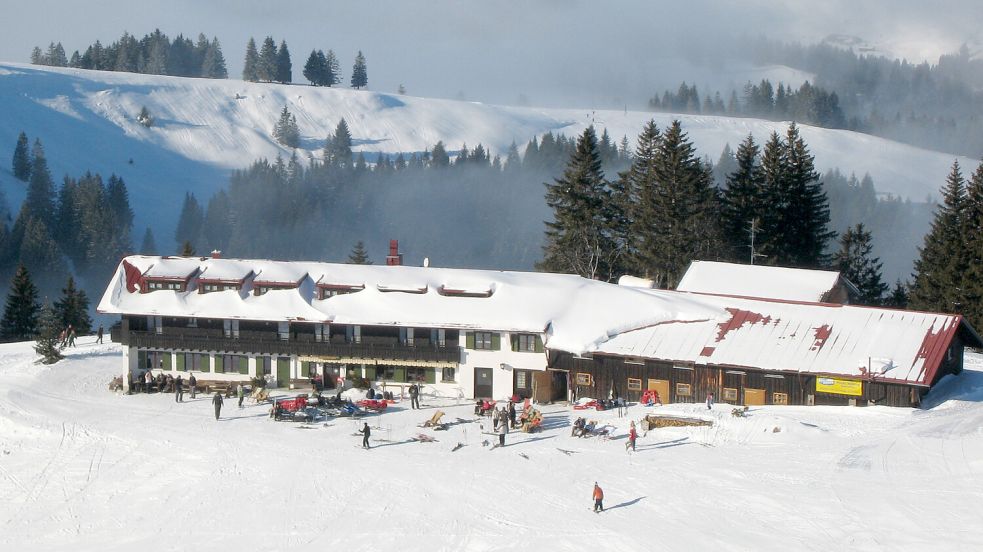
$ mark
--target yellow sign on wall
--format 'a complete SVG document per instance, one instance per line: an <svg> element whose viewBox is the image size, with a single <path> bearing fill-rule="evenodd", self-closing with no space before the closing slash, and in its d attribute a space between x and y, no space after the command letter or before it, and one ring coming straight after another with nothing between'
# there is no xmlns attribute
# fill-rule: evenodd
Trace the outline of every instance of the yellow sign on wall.
<svg viewBox="0 0 983 552"><path fill-rule="evenodd" d="M861 396L863 392L863 381L848 380L824 377L816 377L816 392L846 395Z"/></svg>

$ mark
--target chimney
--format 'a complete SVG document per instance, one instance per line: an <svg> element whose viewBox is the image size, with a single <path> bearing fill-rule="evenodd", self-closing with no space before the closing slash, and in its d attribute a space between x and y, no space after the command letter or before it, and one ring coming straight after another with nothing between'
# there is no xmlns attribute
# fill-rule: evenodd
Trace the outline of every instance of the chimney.
<svg viewBox="0 0 983 552"><path fill-rule="evenodd" d="M394 240L390 240L389 254L386 258L386 266L402 266L402 255L398 251L398 240L392 239Z"/></svg>
<svg viewBox="0 0 983 552"><path fill-rule="evenodd" d="M212 259L221 259L221 251L216 249L212 251L210 255Z"/></svg>

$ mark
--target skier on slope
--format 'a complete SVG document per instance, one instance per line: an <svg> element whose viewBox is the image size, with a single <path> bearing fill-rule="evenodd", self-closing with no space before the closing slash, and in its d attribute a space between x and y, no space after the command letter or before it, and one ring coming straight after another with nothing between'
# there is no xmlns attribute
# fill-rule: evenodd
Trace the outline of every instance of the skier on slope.
<svg viewBox="0 0 983 552"><path fill-rule="evenodd" d="M365 422L363 428L359 431L363 436L362 447L366 449L370 449L369 440L371 433L371 429L367 422Z"/></svg>
<svg viewBox="0 0 983 552"><path fill-rule="evenodd" d="M595 481L593 490L594 508L594 512L604 512L603 503L603 491Z"/></svg>

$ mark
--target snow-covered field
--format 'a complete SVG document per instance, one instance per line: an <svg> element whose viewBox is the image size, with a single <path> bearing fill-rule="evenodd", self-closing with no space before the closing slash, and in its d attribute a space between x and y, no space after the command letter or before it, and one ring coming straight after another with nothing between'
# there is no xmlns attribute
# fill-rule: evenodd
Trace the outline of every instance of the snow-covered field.
<svg viewBox="0 0 983 552"><path fill-rule="evenodd" d="M209 396L176 405L172 395L117 395L105 387L122 363L119 346L83 338L67 359L49 367L34 364L30 343L0 345L0 550L323 550L508 550L980 550L983 536L983 359L971 355L966 372L941 384L927 409L804 407L756 407L746 419L731 417L729 406L669 405L654 409L713 419L713 427L654 430L640 435L637 453L624 451L627 423L652 410L637 406L627 408L627 417L590 411L590 416L615 428L612 440L570 438L570 422L579 414L564 405L543 406L546 430L536 434L510 433L505 448L491 449L481 443L496 440L473 422L472 407L426 396L419 412L397 403L386 414L366 418L374 428L372 450L360 450L355 421L341 418L310 426L269 420L266 407L248 404L242 411L228 400L220 422L213 419ZM444 432L418 428L439 406L451 421L464 420ZM590 494L595 480L605 489L605 514L592 514ZM409 441L420 432L437 438L433 444Z"/></svg>
<svg viewBox="0 0 983 552"><path fill-rule="evenodd" d="M0 152L11 151L21 130L44 143L56 182L66 173L77 177L85 171L120 174L127 183L136 215L135 236L151 223L159 240L170 235L186 190L194 191L202 203L227 182L229 171L244 168L257 159L291 155L271 138L272 129L284 105L296 116L302 138L300 157L319 157L326 137L344 117L351 128L355 149L374 159L376 153L423 152L442 140L450 151L481 143L494 154L504 154L514 140L521 148L532 138L550 131L575 136L591 123L607 130L615 142L626 136L633 142L647 120L654 119L661 129L679 118L701 154L716 162L726 143L735 148L751 132L762 144L773 131L783 133L788 124L752 119L614 110L520 108L345 89L185 78L55 68L0 62ZM815 156L819 171L837 167L847 174L871 174L878 190L920 201L938 193L954 157L859 133L803 126L801 132ZM9 163L0 164L0 185L14 207L24 196L24 186L11 177ZM142 107L147 107L156 123L147 129L135 120ZM763 75L786 73L781 67L762 68ZM975 160L961 159L967 172L976 166Z"/></svg>

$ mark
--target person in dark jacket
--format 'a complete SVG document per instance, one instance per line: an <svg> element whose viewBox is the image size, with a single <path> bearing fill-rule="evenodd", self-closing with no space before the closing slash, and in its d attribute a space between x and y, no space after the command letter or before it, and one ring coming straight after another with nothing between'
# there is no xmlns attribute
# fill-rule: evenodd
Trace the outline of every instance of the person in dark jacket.
<svg viewBox="0 0 983 552"><path fill-rule="evenodd" d="M196 387L197 381L193 373L192 373L189 378L188 382L190 391L190 398L193 400L196 396Z"/></svg>
<svg viewBox="0 0 983 552"><path fill-rule="evenodd" d="M369 439L371 434L371 430L367 422L365 422L363 428L359 431L363 436L362 447L366 449L370 448Z"/></svg>
<svg viewBox="0 0 983 552"><path fill-rule="evenodd" d="M499 446L505 446L505 437L509 429L508 422L504 413L502 414L498 428L497 432L499 437Z"/></svg>
<svg viewBox="0 0 983 552"><path fill-rule="evenodd" d="M419 409L419 388L415 383L409 387L409 394L411 401L411 409Z"/></svg>
<svg viewBox="0 0 983 552"><path fill-rule="evenodd" d="M508 404L508 416L510 423L510 427L514 429L516 428L516 408L514 402L510 400Z"/></svg>
<svg viewBox="0 0 983 552"><path fill-rule="evenodd" d="M183 378L179 374L175 381L175 402L183 402Z"/></svg>
<svg viewBox="0 0 983 552"><path fill-rule="evenodd" d="M96 344L97 343L101 344L103 343L104 333L104 328L101 324L98 329L97 338Z"/></svg>
<svg viewBox="0 0 983 552"><path fill-rule="evenodd" d="M220 416L221 409L223 405L224 400L220 392L215 392L212 400L214 407L215 419L218 420Z"/></svg>

